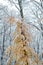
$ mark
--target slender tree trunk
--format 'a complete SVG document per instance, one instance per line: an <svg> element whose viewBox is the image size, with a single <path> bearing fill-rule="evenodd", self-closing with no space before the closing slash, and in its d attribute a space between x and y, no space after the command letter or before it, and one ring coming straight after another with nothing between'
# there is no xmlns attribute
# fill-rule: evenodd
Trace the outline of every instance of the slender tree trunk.
<svg viewBox="0 0 43 65"><path fill-rule="evenodd" d="M20 13L22 20L24 18L23 13L22 2L22 0L18 0L18 2L20 9Z"/></svg>
<svg viewBox="0 0 43 65"><path fill-rule="evenodd" d="M43 4L42 6L43 2L42 4L43 0L40 0L42 9L43 8Z"/></svg>
<svg viewBox="0 0 43 65"><path fill-rule="evenodd" d="M1 63L1 65L3 65L3 59L4 49L5 37L5 23L4 25L4 29L3 40L2 52Z"/></svg>
<svg viewBox="0 0 43 65"><path fill-rule="evenodd" d="M11 44L11 22L10 24L10 46Z"/></svg>
<svg viewBox="0 0 43 65"><path fill-rule="evenodd" d="M40 24L42 36L43 38L43 24Z"/></svg>

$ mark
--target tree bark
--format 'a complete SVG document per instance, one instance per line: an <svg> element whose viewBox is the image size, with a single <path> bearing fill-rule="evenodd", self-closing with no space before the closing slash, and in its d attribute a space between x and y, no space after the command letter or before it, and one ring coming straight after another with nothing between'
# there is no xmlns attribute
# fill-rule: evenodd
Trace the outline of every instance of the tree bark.
<svg viewBox="0 0 43 65"><path fill-rule="evenodd" d="M3 22L4 28L3 40L2 52L1 61L1 65L3 65L3 59L4 49L5 37L5 24Z"/></svg>
<svg viewBox="0 0 43 65"><path fill-rule="evenodd" d="M22 0L18 0L18 2L20 9L20 13L22 20L24 18L23 13L22 2Z"/></svg>

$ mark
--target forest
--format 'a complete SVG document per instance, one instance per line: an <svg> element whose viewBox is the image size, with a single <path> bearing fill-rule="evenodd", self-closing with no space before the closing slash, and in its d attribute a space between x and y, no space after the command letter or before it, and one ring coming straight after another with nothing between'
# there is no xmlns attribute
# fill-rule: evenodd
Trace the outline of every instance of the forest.
<svg viewBox="0 0 43 65"><path fill-rule="evenodd" d="M0 65L43 65L43 0L0 0Z"/></svg>

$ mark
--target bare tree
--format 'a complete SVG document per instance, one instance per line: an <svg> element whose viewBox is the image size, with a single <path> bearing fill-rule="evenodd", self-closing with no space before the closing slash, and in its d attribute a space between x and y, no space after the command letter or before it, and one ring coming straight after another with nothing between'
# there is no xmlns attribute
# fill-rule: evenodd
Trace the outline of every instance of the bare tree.
<svg viewBox="0 0 43 65"><path fill-rule="evenodd" d="M3 25L2 30L4 31L1 31L1 33L3 37L2 49L1 54L1 65L3 65L3 59L4 61L3 57L5 49L5 42L8 40L5 40L6 34L7 36L6 32L8 31L9 27L12 28L9 26L7 26L7 21L3 19L6 19L3 17L7 16L8 17L9 16L8 12L6 8L6 6L1 6L0 10L4 11L2 13L4 14L0 16L1 22L2 20ZM11 28L10 31L8 34L10 38L9 42L11 43L11 37L10 36L11 32ZM2 16L2 17L1 18L1 16Z"/></svg>

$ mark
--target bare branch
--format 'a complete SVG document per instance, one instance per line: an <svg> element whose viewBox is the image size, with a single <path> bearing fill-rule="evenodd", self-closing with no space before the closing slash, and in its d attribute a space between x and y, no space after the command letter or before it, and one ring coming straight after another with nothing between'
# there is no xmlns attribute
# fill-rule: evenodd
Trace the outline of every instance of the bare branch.
<svg viewBox="0 0 43 65"><path fill-rule="evenodd" d="M42 8L38 2L34 0L33 2L34 4L35 5L39 8L42 13L43 13L43 9Z"/></svg>
<svg viewBox="0 0 43 65"><path fill-rule="evenodd" d="M13 0L11 1L12 0L8 0L9 2L14 4L16 8L20 11L20 10L16 4Z"/></svg>
<svg viewBox="0 0 43 65"><path fill-rule="evenodd" d="M0 5L1 6L0 9L1 10L2 10L9 16L7 9L5 11L6 6L5 6Z"/></svg>
<svg viewBox="0 0 43 65"><path fill-rule="evenodd" d="M39 31L40 31L40 28L39 28L35 25L30 22L27 23L33 26Z"/></svg>
<svg viewBox="0 0 43 65"><path fill-rule="evenodd" d="M36 17L38 19L39 19L37 14L35 14L34 10L29 6L33 13Z"/></svg>

